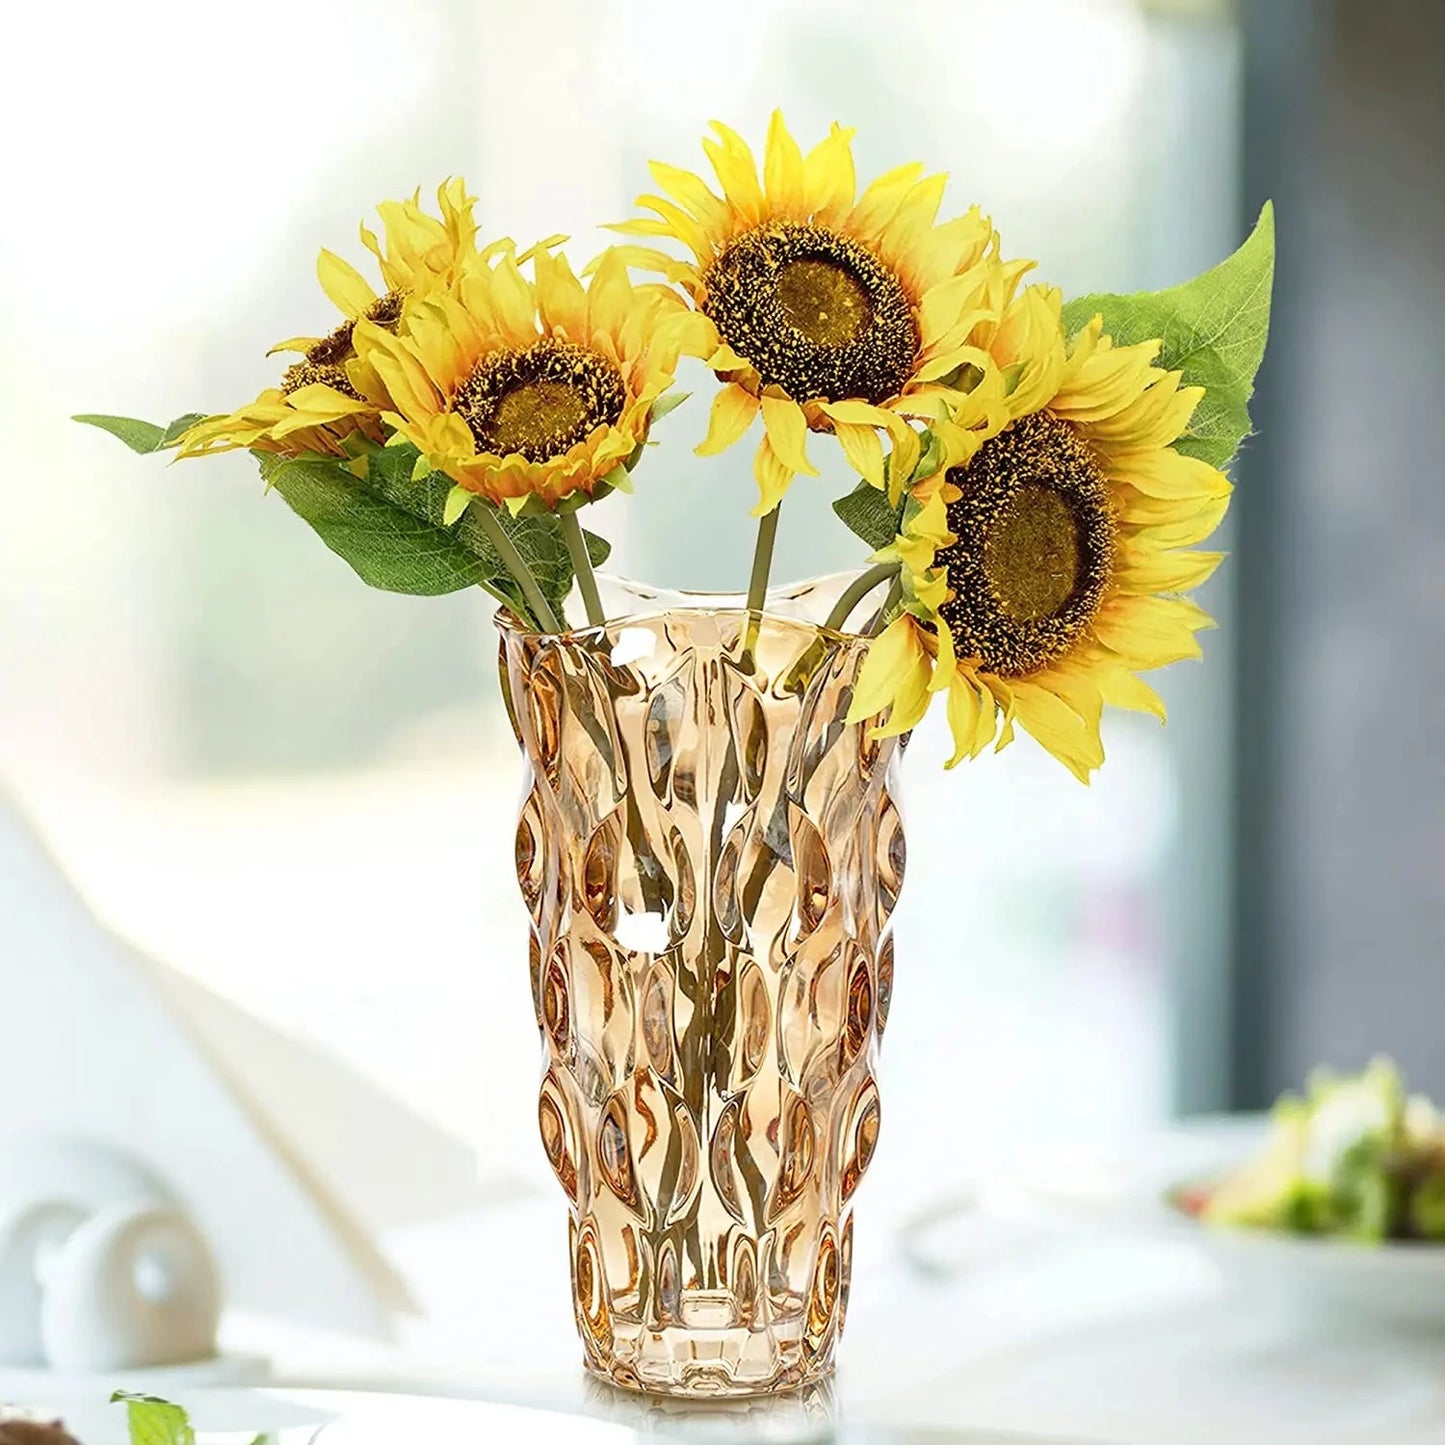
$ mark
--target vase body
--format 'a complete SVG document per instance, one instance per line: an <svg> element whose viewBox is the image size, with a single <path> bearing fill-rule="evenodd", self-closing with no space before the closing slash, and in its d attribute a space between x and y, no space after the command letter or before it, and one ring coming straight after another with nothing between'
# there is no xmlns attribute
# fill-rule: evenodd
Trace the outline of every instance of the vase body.
<svg viewBox="0 0 1445 1445"><path fill-rule="evenodd" d="M508 706L529 768L515 847L520 886L531 917L530 980L545 1053L538 1119L545 1152L568 1199L575 1315L589 1369L627 1388L689 1396L747 1394L795 1387L829 1374L849 1295L853 1195L872 1157L880 1120L875 1068L892 986L891 914L902 878L904 844L891 784L897 745L844 722L865 644L796 620L700 606L670 608L559 636L540 636L500 620Z"/></svg>

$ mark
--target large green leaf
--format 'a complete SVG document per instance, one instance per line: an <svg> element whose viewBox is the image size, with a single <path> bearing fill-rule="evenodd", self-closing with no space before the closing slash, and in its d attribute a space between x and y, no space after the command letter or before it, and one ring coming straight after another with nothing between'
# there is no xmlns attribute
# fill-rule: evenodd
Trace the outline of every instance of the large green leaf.
<svg viewBox="0 0 1445 1445"><path fill-rule="evenodd" d="M108 432L137 453L148 454L173 446L184 432L197 422L204 419L204 414L194 413L180 417L165 427L138 419L101 414L80 414L73 417L74 421L93 426Z"/></svg>
<svg viewBox="0 0 1445 1445"><path fill-rule="evenodd" d="M483 561L495 577L505 579L510 587L510 577L476 518L475 509L489 504L479 499L462 516L459 523L449 526L445 521L447 498L453 483L440 473L413 480L418 453L410 444L376 448L367 454L368 467L362 484L389 502L427 520L432 526L450 533L470 553ZM570 557L556 517L548 512L528 512L516 517L503 507L495 512L498 519L550 603L557 607L570 591L574 576ZM605 562L611 550L606 540L587 532L588 554L595 567Z"/></svg>
<svg viewBox="0 0 1445 1445"><path fill-rule="evenodd" d="M475 585L485 588L521 615L528 616L521 591L484 532L474 512L491 504L478 498L454 525L444 521L452 483L438 472L413 479L418 453L410 445L369 449L350 465L324 457L285 460L257 453L264 479L369 586L414 595L439 595ZM546 514L511 517L504 507L494 513L555 610L560 607L574 580L571 562L556 518ZM602 539L588 534L589 553L595 564L605 561L609 548Z"/></svg>
<svg viewBox="0 0 1445 1445"><path fill-rule="evenodd" d="M1179 451L1225 469L1250 430L1248 404L1267 340L1274 264L1274 221L1272 205L1267 202L1251 235L1235 253L1219 265L1183 285L1156 292L1090 295L1068 302L1063 313L1066 329L1072 336L1096 314L1102 314L1106 331L1122 344L1161 338L1160 366L1182 372L1185 384L1204 386L1205 392L1184 434L1175 445Z"/></svg>
<svg viewBox="0 0 1445 1445"><path fill-rule="evenodd" d="M897 508L890 504L885 493L865 480L860 482L851 493L832 502L834 511L849 529L875 551L891 544L898 533L902 512L901 504Z"/></svg>
<svg viewBox="0 0 1445 1445"><path fill-rule="evenodd" d="M414 595L441 595L472 586L484 586L515 606L521 599L515 589L499 588L493 580L501 565L489 566L450 532L377 494L335 462L327 459L285 459L260 457L263 475L297 515L309 524L327 546L345 560L365 583L381 589Z"/></svg>

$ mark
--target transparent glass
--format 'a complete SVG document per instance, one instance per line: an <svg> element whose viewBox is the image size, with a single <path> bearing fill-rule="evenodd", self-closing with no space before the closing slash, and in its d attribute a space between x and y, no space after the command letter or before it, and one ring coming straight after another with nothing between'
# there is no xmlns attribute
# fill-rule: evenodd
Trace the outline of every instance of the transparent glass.
<svg viewBox="0 0 1445 1445"><path fill-rule="evenodd" d="M768 613L750 618L731 597L677 598L610 583L609 615L638 608L603 627L544 637L500 617L506 698L529 768L516 841L517 874L531 917L531 984L545 1052L538 1118L545 1151L568 1199L575 1311L589 1369L625 1388L683 1396L743 1395L797 1387L828 1376L847 1310L852 1249L851 1201L875 1149L880 1117L875 1068L892 986L891 914L901 885L905 844L893 796L897 740L874 741L845 721L865 643L805 619L825 612L847 577L770 593Z"/></svg>

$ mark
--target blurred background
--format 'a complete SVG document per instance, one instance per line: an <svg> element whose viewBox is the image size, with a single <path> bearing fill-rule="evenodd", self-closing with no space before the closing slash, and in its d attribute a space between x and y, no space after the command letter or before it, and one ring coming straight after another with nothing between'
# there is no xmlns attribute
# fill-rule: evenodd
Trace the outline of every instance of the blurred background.
<svg viewBox="0 0 1445 1445"><path fill-rule="evenodd" d="M1161 287L1198 273L1238 245L1266 196L1277 203L1280 251L1274 325L1225 544L1234 556L1201 600L1222 620L1203 661L1165 674L1170 727L1122 713L1106 722L1109 764L1087 791L1029 743L941 776L944 740L931 719L908 760L910 852L878 1169L898 1189L936 1187L1047 1140L1108 1140L1181 1113L1261 1104L1320 1060L1351 1067L1386 1049L1419 1087L1445 1092L1445 733L1445 413L1439 405L1445 206L1439 175L1445 10L1433 0L732 0L725 6L654 0L250 1L232 5L28 6L0 102L9 222L0 232L0 358L6 453L0 533L0 807L23 813L108 927L171 972L328 1061L480 1157L484 1178L542 1180L523 919L509 856L520 766L499 702L486 596L416 600L367 591L259 482L247 457L168 467L67 421L80 410L152 417L230 408L279 376L273 341L331 325L312 267L323 244L362 262L355 228L376 201L465 174L487 236L569 233L580 263L649 184L647 158L700 167L699 136L716 115L760 143L776 104L806 144L835 119L856 127L860 177L916 157L952 174L949 206L991 210L1006 246L1070 292ZM709 381L693 375L699 395L671 417L631 499L612 498L590 523L615 543L614 569L672 586L741 587L751 547L749 451L699 461ZM862 560L827 505L848 483L838 460L785 507L777 578L809 576ZM44 968L23 943L44 928L37 903L0 878L0 971ZM942 1175L910 1185L904 1161L924 1157L938 1097L961 1099Z"/></svg>

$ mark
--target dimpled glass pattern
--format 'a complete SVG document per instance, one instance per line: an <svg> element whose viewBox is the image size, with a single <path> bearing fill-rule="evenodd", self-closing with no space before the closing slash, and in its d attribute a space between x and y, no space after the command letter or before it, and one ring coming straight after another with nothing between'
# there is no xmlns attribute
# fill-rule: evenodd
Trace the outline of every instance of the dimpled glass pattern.
<svg viewBox="0 0 1445 1445"><path fill-rule="evenodd" d="M795 1387L828 1375L847 1308L853 1233L851 1200L874 1152L880 1119L875 1065L892 989L890 917L902 878L903 838L891 793L897 744L844 723L864 644L793 619L698 607L673 609L560 636L537 636L501 620L509 709L529 767L515 846L519 883L531 917L531 983L545 1059L537 1116L544 1149L569 1203L574 1307L589 1369L623 1387L686 1396L747 1394Z"/></svg>

